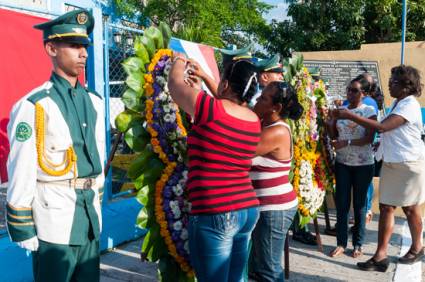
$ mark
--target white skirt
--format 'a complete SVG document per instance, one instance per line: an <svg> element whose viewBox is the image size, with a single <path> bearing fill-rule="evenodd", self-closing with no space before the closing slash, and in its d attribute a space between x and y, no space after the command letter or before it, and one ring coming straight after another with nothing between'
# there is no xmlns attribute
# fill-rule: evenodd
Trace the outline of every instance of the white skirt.
<svg viewBox="0 0 425 282"><path fill-rule="evenodd" d="M389 163L383 162L380 178L379 191L380 196L379 198L379 202L386 205L406 207L406 206L419 205L425 202L425 159L415 161L410 161L399 163Z"/></svg>

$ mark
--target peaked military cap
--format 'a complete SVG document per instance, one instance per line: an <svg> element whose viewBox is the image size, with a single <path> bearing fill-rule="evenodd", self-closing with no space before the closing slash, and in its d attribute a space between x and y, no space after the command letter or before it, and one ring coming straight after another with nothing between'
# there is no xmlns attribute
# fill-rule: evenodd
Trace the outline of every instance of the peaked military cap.
<svg viewBox="0 0 425 282"><path fill-rule="evenodd" d="M257 61L255 64L256 67L258 72L284 72L284 70L282 66L283 65L279 63L280 57L279 55L275 55L269 58Z"/></svg>
<svg viewBox="0 0 425 282"><path fill-rule="evenodd" d="M222 55L223 59L223 63L224 65L229 63L232 61L243 59L251 60L252 56L251 55L251 50L253 46L253 44L249 44L249 45L240 49L231 50L229 49L219 49Z"/></svg>
<svg viewBox="0 0 425 282"><path fill-rule="evenodd" d="M88 35L93 31L94 25L94 19L92 15L86 10L75 10L62 15L57 18L47 22L36 25L33 27L43 31L43 41L46 42L53 41L57 41L87 45L91 44Z"/></svg>

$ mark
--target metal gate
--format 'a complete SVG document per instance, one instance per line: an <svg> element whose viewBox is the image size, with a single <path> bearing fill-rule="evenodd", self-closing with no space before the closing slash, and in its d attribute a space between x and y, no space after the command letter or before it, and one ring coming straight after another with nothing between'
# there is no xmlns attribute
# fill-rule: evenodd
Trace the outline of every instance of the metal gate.
<svg viewBox="0 0 425 282"><path fill-rule="evenodd" d="M116 130L114 121L117 115L124 110L124 105L121 100L121 98L126 88L125 84L126 74L121 64L125 59L134 54L133 44L136 36L143 34L143 31L134 27L121 25L112 24L106 21L104 24L105 52L104 56L105 60L105 95L107 103L107 114L111 130L107 133L110 138L108 152L111 152L111 146L114 142L118 142L118 146L111 167L109 174L109 198L114 198L124 196L128 196L133 194L133 186L130 179L127 178L127 169L129 164L134 157L132 150L127 146L123 140L115 140L120 136ZM131 23L126 22L129 26Z"/></svg>

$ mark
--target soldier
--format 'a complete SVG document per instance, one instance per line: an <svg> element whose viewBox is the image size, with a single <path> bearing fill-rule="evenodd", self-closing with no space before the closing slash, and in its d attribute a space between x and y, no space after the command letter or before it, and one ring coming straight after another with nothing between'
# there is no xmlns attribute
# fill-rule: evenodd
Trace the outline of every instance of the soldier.
<svg viewBox="0 0 425 282"><path fill-rule="evenodd" d="M77 79L84 69L87 58L87 47L90 42L88 37L94 26L94 18L85 10L75 10L50 21L33 27L43 31L44 47L53 64L53 71L49 80L29 93L15 104L12 110L8 127L8 136L11 147L7 165L9 180L7 195L7 223L9 235L19 246L32 252L34 277L35 281L99 281L99 238L101 226L101 203L104 179L102 171L104 160L105 141L104 120L104 103L99 95L84 88Z"/></svg>
<svg viewBox="0 0 425 282"><path fill-rule="evenodd" d="M253 44L249 44L248 46L238 49L233 50L229 49L219 49L219 50L222 55L222 61L223 69L225 69L227 65L233 61L240 60L247 60L251 62L252 59L251 50L253 48Z"/></svg>
<svg viewBox="0 0 425 282"><path fill-rule="evenodd" d="M279 63L280 57L279 55L275 55L269 58L257 61L255 64L257 68L258 75L259 89L255 96L252 99L250 105L253 107L256 103L257 99L261 96L262 91L270 82L277 81L283 81L283 74L284 70L281 64Z"/></svg>

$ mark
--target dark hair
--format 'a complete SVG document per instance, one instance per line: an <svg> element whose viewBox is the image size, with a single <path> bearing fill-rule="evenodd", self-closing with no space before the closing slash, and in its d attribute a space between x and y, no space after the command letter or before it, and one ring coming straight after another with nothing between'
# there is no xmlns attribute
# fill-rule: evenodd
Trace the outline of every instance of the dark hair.
<svg viewBox="0 0 425 282"><path fill-rule="evenodd" d="M408 95L413 95L418 97L421 96L422 88L421 78L420 75L419 71L415 68L411 66L400 65L400 66L393 67L391 70L391 77L397 79L402 87L407 90Z"/></svg>
<svg viewBox="0 0 425 282"><path fill-rule="evenodd" d="M361 85L360 86L361 91L369 95L371 91L372 87L372 85L367 79L364 74L360 74L355 78L350 81L350 85L353 83L357 82Z"/></svg>
<svg viewBox="0 0 425 282"><path fill-rule="evenodd" d="M243 102L249 102L256 93L258 83L255 70L255 66L250 62L246 60L239 60L231 63L227 65L224 71L223 75L223 79L227 80L233 92L237 94L237 99Z"/></svg>
<svg viewBox="0 0 425 282"><path fill-rule="evenodd" d="M289 118L293 120L298 120L302 115L304 111L303 107L301 105L298 100L296 91L295 91L294 87L287 83L282 81L274 81L269 84L275 91L273 95L272 101L274 105L279 103L283 106L279 114L281 118L285 119Z"/></svg>

